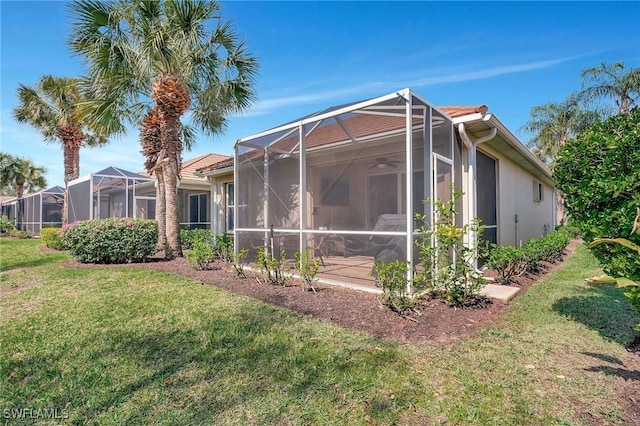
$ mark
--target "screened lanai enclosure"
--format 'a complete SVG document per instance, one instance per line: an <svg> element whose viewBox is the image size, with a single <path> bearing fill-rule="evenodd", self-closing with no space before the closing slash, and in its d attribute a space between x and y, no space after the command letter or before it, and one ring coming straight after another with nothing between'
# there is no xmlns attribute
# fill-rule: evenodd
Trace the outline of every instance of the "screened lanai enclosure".
<svg viewBox="0 0 640 426"><path fill-rule="evenodd" d="M406 88L399 92L366 101L331 108L301 119L238 141L235 147L235 250L247 249L251 260L260 248L271 250L278 256L283 249L291 260L295 252L303 252L308 249L322 261L318 276L323 282L341 283L372 288L374 283L371 273L375 260L391 261L396 260L415 262L417 251L414 240L418 226L425 225L414 220L414 213L425 214L427 224L436 219L432 204L423 200L436 197L444 201L452 200L454 184L461 181L459 162L461 153L450 118ZM409 284L413 268L409 268Z"/></svg>
<svg viewBox="0 0 640 426"><path fill-rule="evenodd" d="M15 199L10 201L2 206L2 214L7 216L10 219L15 219L17 229L29 232L33 234L39 234L41 229L47 227L62 227L62 209L64 193L64 189L59 186L55 186L36 193L26 195L19 200Z"/></svg>
<svg viewBox="0 0 640 426"><path fill-rule="evenodd" d="M75 180L69 183L68 214L68 222L115 217L155 218L155 187L153 178L114 167L110 167L101 171Z"/></svg>

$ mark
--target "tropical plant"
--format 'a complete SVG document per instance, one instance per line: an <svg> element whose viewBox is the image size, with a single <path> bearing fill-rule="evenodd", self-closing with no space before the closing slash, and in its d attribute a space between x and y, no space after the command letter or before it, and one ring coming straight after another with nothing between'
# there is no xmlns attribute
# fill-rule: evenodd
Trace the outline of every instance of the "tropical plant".
<svg viewBox="0 0 640 426"><path fill-rule="evenodd" d="M178 225L177 181L180 172L183 143L193 136L193 128L181 124L181 119L188 111L193 124L206 134L221 134L225 129L227 116L247 108L254 97L253 81L257 68L256 60L247 52L243 42L238 39L230 23L221 20L219 3L204 0L126 1L77 0L70 5L74 20L70 42L72 49L86 58L89 66L90 85L97 98L93 110L111 114L121 114L125 111L149 111L149 107L140 107L141 103L150 98L157 109L161 154L155 160L162 163L155 173L161 172L166 194L166 258L181 254ZM142 120L141 113L136 120Z"/></svg>
<svg viewBox="0 0 640 426"><path fill-rule="evenodd" d="M609 64L603 62L597 67L588 68L582 71L581 76L583 79L583 88L580 94L582 98L590 100L602 98L612 98L618 108L618 114L628 114L640 97L640 68L635 68L625 71L625 64L621 62Z"/></svg>
<svg viewBox="0 0 640 426"><path fill-rule="evenodd" d="M0 186L4 187L8 186L12 187L15 192L16 198L21 199L25 191L30 192L36 192L46 187L46 180L44 176L47 170L43 167L37 167L31 160L18 157L14 157L5 153L0 153Z"/></svg>
<svg viewBox="0 0 640 426"><path fill-rule="evenodd" d="M67 218L68 182L79 177L80 164L79 160L80 150L83 146L95 146L107 143L106 137L115 129L123 129L109 117L99 122L95 120L91 121L88 115L84 112L81 106L87 103L88 99L80 90L80 79L56 77L48 75L41 78L34 88L20 84L18 91L18 105L13 112L14 117L18 122L29 124L38 130L44 138L45 142L59 142L63 147L65 193L64 197L62 222L66 224ZM109 129L102 124L109 122Z"/></svg>
<svg viewBox="0 0 640 426"><path fill-rule="evenodd" d="M571 96L566 100L560 103L550 102L543 105L533 107L530 112L530 120L523 126L523 130L533 136L527 144L533 153L544 162L548 164L552 162L558 151L569 139L575 137L599 118L598 112L586 110L576 96Z"/></svg>
<svg viewBox="0 0 640 426"><path fill-rule="evenodd" d="M147 113L141 122L140 129L140 141L142 149L142 153L146 158L144 166L148 174L154 177L156 185L156 203L155 218L158 224L158 251L166 251L167 247L166 226L166 203L164 179L162 169L163 159L161 139L160 116L160 112L158 108L154 107L149 109ZM182 229L180 235L182 238Z"/></svg>
<svg viewBox="0 0 640 426"><path fill-rule="evenodd" d="M634 226L633 218L640 203L640 108L635 108L628 114L618 115L593 125L574 140L570 140L559 152L553 174L557 187L565 197L565 208L575 224L579 226L585 242L589 243L598 238L616 238L622 235L629 235L628 239L636 245L640 244L640 234L630 234ZM621 245L599 246L592 247L594 254L600 261L606 274L624 276L636 281L640 280L640 261L637 254L629 248Z"/></svg>
<svg viewBox="0 0 640 426"><path fill-rule="evenodd" d="M42 167L38 167L30 160L2 153L0 156L0 163L2 166L0 170L0 183L2 187L8 186L13 188L17 200L16 221L19 227L22 221L22 200L25 190L29 192L41 190L46 186L46 180L44 176L46 169Z"/></svg>

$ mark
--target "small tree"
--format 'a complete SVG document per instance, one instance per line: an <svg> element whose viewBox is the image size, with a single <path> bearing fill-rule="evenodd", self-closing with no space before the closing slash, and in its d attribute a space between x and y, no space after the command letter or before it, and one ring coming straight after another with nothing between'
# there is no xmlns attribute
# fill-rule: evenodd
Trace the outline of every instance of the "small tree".
<svg viewBox="0 0 640 426"><path fill-rule="evenodd" d="M576 138L568 142L560 151L557 157L553 175L558 188L564 194L566 211L580 228L584 239L588 243L598 238L615 238L629 235L628 240L635 245L640 245L640 233L631 233L637 208L640 204L640 108L635 108L628 114L622 114L594 124ZM623 245L609 245L594 245L593 252L602 264L605 272L613 276L623 276L635 281L640 281L640 258L637 252Z"/></svg>

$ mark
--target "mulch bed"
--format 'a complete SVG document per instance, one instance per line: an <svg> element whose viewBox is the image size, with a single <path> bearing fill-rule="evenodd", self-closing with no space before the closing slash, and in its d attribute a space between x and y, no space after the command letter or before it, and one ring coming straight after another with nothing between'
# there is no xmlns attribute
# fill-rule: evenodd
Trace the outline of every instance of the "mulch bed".
<svg viewBox="0 0 640 426"><path fill-rule="evenodd" d="M211 270L197 271L190 268L183 257L169 261L155 258L146 263L138 263L133 266L173 273L199 281L204 285L211 285L315 318L383 338L414 344L427 342L438 345L446 345L473 335L477 331L497 321L508 311L508 304L493 300L481 300L472 307L455 309L440 299L424 299L415 307L416 313L403 317L380 304L376 294L321 284L315 286L316 292L305 291L299 282L284 287L259 283L250 275L245 279L238 278L228 264L215 261ZM618 390L619 400L625 412L625 420L632 424L640 424L640 337L627 348L628 354L624 360L624 370L629 373L620 376ZM537 275L522 275L511 285L520 287L523 294L542 277L560 267L561 262L543 263ZM63 267L85 268L106 267L117 267L122 265L101 265L83 264L75 260L64 262ZM582 240L573 240L565 251L565 257L572 253ZM51 250L42 246L43 251Z"/></svg>
<svg viewBox="0 0 640 426"><path fill-rule="evenodd" d="M494 300L480 300L471 307L461 308L450 307L444 300L423 298L415 307L416 312L404 317L381 305L376 294L322 284L315 284L316 292L305 291L300 283L294 282L285 287L260 283L250 275L245 279L238 278L228 264L216 261L210 270L197 271L189 267L185 258L178 258L168 261L154 257L149 262L130 265L174 273L239 294L289 309L314 318L330 322L377 336L413 344L427 342L437 344L446 344L468 336L496 321L507 311L507 303ZM519 286L524 292L539 279L559 266L559 262L554 264L543 264L538 274L534 276L526 275L519 277L513 285ZM87 268L117 266L122 265L103 265L83 264L75 260L64 262L65 267ZM580 242L576 240L571 242L565 251L565 255L572 253Z"/></svg>

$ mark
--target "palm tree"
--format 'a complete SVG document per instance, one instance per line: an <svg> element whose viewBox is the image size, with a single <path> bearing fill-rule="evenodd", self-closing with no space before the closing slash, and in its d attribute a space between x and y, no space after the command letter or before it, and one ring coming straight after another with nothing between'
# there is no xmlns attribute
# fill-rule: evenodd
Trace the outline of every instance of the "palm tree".
<svg viewBox="0 0 640 426"><path fill-rule="evenodd" d="M535 155L547 164L552 163L560 147L564 145L568 139L574 137L599 118L599 111L590 111L583 108L575 95L560 103L550 102L541 106L533 107L530 113L530 120L523 126L523 130L533 136L527 144Z"/></svg>
<svg viewBox="0 0 640 426"><path fill-rule="evenodd" d="M160 110L156 107L149 110L142 121L140 131L140 141L142 148L142 154L146 156L145 167L146 171L155 178L156 186L156 220L158 224L158 251L167 251L166 224L166 209L165 188L162 167L164 154L162 150L161 133L161 121Z"/></svg>
<svg viewBox="0 0 640 426"><path fill-rule="evenodd" d="M25 191L29 193L39 191L45 188L47 183L45 177L46 169L43 167L37 167L31 160L19 157L14 157L9 154L4 153L0 153L0 186L5 187L11 187L15 193L17 199L21 199Z"/></svg>
<svg viewBox="0 0 640 426"><path fill-rule="evenodd" d="M18 202L16 214L16 223L21 224L22 204L22 200L25 190L28 192L36 192L46 187L46 180L44 176L47 170L43 167L37 167L31 160L18 157L14 157L8 154L0 153L0 164L2 167L0 171L0 186L5 187L12 187L15 191L15 195Z"/></svg>
<svg viewBox="0 0 640 426"><path fill-rule="evenodd" d="M41 78L34 88L20 84L18 91L19 104L13 111L14 118L19 122L30 124L38 130L44 138L45 142L59 142L62 146L63 151L65 192L63 204L63 223L67 223L67 216L68 182L79 177L79 157L81 147L101 145L107 143L106 132L95 132L89 129L94 127L87 119L86 115L82 112L81 107L87 101L87 97L80 91L80 79L57 77L48 75Z"/></svg>
<svg viewBox="0 0 640 426"><path fill-rule="evenodd" d="M528 145L534 154L544 162L552 165L559 150L569 139L576 136L594 122L599 119L600 115L598 111L587 110L582 107L577 96L573 95L561 103L550 102L541 106L533 107L530 113L530 119L523 127L524 131L532 135ZM559 221L564 217L563 199L560 195L556 195L556 216Z"/></svg>
<svg viewBox="0 0 640 426"><path fill-rule="evenodd" d="M603 62L600 66L586 69L582 71L581 76L583 79L583 88L581 95L586 99L591 100L604 97L613 98L615 103L618 108L618 114L627 114L636 103L640 97L640 68L631 69L626 73L624 63L619 63L607 64Z"/></svg>
<svg viewBox="0 0 640 426"><path fill-rule="evenodd" d="M239 40L230 23L223 22L219 15L220 7L216 2L201 0L142 0L134 2L123 0L102 1L94 0L76 0L70 5L74 20L70 42L72 49L85 57L88 63L92 92L97 94L100 104L96 109L100 111L149 111L149 106L139 107L150 98L158 109L163 164L155 172L162 171L166 200L166 258L181 255L177 205L177 181L180 171L184 136L193 132L180 121L188 110L192 124L208 135L220 134L226 129L226 116L246 109L254 98L253 83L258 63L246 50L244 43Z"/></svg>

